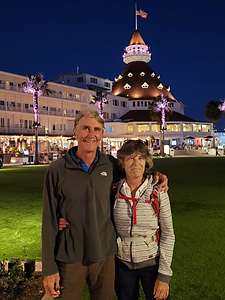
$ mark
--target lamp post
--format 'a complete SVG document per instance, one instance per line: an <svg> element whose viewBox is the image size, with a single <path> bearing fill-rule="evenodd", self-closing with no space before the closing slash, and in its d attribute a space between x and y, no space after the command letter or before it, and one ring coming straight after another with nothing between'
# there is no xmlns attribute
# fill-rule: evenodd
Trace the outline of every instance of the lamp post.
<svg viewBox="0 0 225 300"><path fill-rule="evenodd" d="M39 118L39 100L40 96L44 94L47 88L47 81L43 80L43 75L39 73L35 75L29 75L26 82L23 83L23 88L25 93L29 93L33 95L33 106L34 118L33 127L35 131L35 159L34 163L39 165L38 136L38 129L40 125Z"/></svg>
<svg viewBox="0 0 225 300"><path fill-rule="evenodd" d="M156 104L155 110L161 113L160 130L161 134L160 141L160 153L163 157L164 155L164 133L166 129L166 112L170 111L169 103L166 98L161 93L160 99Z"/></svg>

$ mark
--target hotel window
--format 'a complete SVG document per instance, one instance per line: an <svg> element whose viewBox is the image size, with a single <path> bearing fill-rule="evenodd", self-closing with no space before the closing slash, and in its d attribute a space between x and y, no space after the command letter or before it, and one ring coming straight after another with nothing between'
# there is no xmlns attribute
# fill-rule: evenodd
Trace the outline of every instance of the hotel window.
<svg viewBox="0 0 225 300"><path fill-rule="evenodd" d="M113 105L115 106L119 106L119 101L116 99L113 100Z"/></svg>
<svg viewBox="0 0 225 300"><path fill-rule="evenodd" d="M137 106L139 107L140 106L140 102L138 100L137 102Z"/></svg>
<svg viewBox="0 0 225 300"><path fill-rule="evenodd" d="M184 122L183 127L183 131L186 132L190 132L194 129L192 129L192 124L185 124Z"/></svg>
<svg viewBox="0 0 225 300"><path fill-rule="evenodd" d="M104 82L104 86L108 88L110 88L110 83L108 82Z"/></svg>
<svg viewBox="0 0 225 300"><path fill-rule="evenodd" d="M202 125L202 132L209 132L210 130L210 125Z"/></svg>
<svg viewBox="0 0 225 300"><path fill-rule="evenodd" d="M181 130L181 126L177 124L167 124L167 131L172 132L179 132Z"/></svg>
<svg viewBox="0 0 225 300"><path fill-rule="evenodd" d="M90 78L90 82L95 84L99 83L98 82L97 78L91 77Z"/></svg>
<svg viewBox="0 0 225 300"><path fill-rule="evenodd" d="M149 129L149 125L143 124L139 125L138 126L138 132L145 132L149 131L150 127Z"/></svg>
<svg viewBox="0 0 225 300"><path fill-rule="evenodd" d="M24 104L25 109L29 109L29 104Z"/></svg>
<svg viewBox="0 0 225 300"><path fill-rule="evenodd" d="M13 84L15 83L11 82L9 84L11 87L15 85Z"/></svg>
<svg viewBox="0 0 225 300"><path fill-rule="evenodd" d="M135 107L135 100L133 103L133 107Z"/></svg>
<svg viewBox="0 0 225 300"><path fill-rule="evenodd" d="M53 131L56 130L56 125L54 123L52 127Z"/></svg>
<svg viewBox="0 0 225 300"><path fill-rule="evenodd" d="M200 132L201 130L201 125L199 124L193 124L193 131L196 132Z"/></svg>
<svg viewBox="0 0 225 300"><path fill-rule="evenodd" d="M5 101L1 100L0 103L1 106L4 106L5 105Z"/></svg>
<svg viewBox="0 0 225 300"><path fill-rule="evenodd" d="M76 94L75 97L76 99L80 99L80 95L78 94Z"/></svg>
<svg viewBox="0 0 225 300"><path fill-rule="evenodd" d="M77 82L83 82L84 81L83 77L78 77L77 80Z"/></svg>
<svg viewBox="0 0 225 300"><path fill-rule="evenodd" d="M4 127L4 118L1 118L0 121L0 127Z"/></svg>
<svg viewBox="0 0 225 300"><path fill-rule="evenodd" d="M33 125L33 124L32 120L29 120L29 129L32 129Z"/></svg>
<svg viewBox="0 0 225 300"><path fill-rule="evenodd" d="M111 113L111 117L112 121L113 119L117 119L117 114L115 113Z"/></svg>
<svg viewBox="0 0 225 300"><path fill-rule="evenodd" d="M28 120L24 120L24 128L28 128Z"/></svg>
<svg viewBox="0 0 225 300"><path fill-rule="evenodd" d="M127 106L125 101L121 101L121 105L122 107L126 107Z"/></svg>
<svg viewBox="0 0 225 300"><path fill-rule="evenodd" d="M109 119L109 113L108 112L104 112L103 115L104 120L105 119Z"/></svg>
<svg viewBox="0 0 225 300"><path fill-rule="evenodd" d="M134 131L134 126L132 125L128 125L127 129L128 133L133 133Z"/></svg>
<svg viewBox="0 0 225 300"><path fill-rule="evenodd" d="M151 127L151 131L154 132L160 132L160 125L157 124L153 124Z"/></svg>
<svg viewBox="0 0 225 300"><path fill-rule="evenodd" d="M15 107L15 102L11 102L10 105L10 106Z"/></svg>
<svg viewBox="0 0 225 300"><path fill-rule="evenodd" d="M23 121L24 120L20 119L20 128L23 128Z"/></svg>

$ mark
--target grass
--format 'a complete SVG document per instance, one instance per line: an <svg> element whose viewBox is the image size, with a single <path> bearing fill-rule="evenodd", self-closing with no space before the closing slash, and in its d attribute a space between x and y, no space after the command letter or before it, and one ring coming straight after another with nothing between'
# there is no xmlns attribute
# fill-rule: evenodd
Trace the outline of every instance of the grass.
<svg viewBox="0 0 225 300"><path fill-rule="evenodd" d="M0 258L19 257L23 259L27 256L40 260L40 243L41 205L41 196L43 176L45 167L38 167L31 166L27 167L4 168L0 170L0 238L1 242L0 253Z"/></svg>
<svg viewBox="0 0 225 300"><path fill-rule="evenodd" d="M170 188L169 192L172 206L176 240L173 268L174 274L171 284L171 292L173 300L197 300L201 299L216 300L225 300L224 280L225 276L224 262L225 258L225 219L224 215L225 209L225 158L177 158L175 159L155 159L155 166L162 172L168 174ZM1 243L0 250L0 258L9 257L29 257L40 259L40 232L41 210L41 188L44 174L46 167L39 166L27 167L7 168L0 170L0 239Z"/></svg>

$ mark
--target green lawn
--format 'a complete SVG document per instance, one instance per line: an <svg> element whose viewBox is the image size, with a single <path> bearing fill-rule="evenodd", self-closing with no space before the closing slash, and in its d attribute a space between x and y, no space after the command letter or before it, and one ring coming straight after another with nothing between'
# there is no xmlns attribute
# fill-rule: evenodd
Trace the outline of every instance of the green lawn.
<svg viewBox="0 0 225 300"><path fill-rule="evenodd" d="M175 159L155 159L156 168L169 175L170 195L173 212L176 237L175 253L173 264L174 275L171 284L173 300L192 300L207 299L214 300L225 299L224 281L225 275L225 256L225 158L177 158ZM40 231L41 209L41 189L43 177L46 167L31 167L4 168L0 170L0 246L0 258L11 257L32 257L40 259Z"/></svg>

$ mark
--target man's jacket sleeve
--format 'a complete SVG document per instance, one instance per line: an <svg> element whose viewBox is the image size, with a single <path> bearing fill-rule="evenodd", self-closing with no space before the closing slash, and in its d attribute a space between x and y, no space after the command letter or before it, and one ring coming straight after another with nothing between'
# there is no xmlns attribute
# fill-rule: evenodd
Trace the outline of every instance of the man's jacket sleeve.
<svg viewBox="0 0 225 300"><path fill-rule="evenodd" d="M58 272L58 269L55 258L55 253L56 239L58 231L57 216L57 203L58 203L56 195L57 191L57 174L53 170L52 164L49 168L47 173L45 177L43 189L43 208L42 231L42 271L44 276L50 275Z"/></svg>

